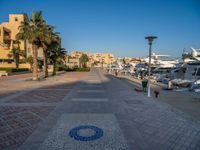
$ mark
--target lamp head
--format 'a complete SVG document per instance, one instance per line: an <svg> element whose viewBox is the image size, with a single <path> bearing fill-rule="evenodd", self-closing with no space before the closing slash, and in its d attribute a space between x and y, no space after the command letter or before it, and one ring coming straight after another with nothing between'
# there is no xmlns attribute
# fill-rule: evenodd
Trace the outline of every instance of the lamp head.
<svg viewBox="0 0 200 150"><path fill-rule="evenodd" d="M149 43L149 45L151 45L153 41L153 40L157 38L156 36L148 36L144 38L147 39Z"/></svg>

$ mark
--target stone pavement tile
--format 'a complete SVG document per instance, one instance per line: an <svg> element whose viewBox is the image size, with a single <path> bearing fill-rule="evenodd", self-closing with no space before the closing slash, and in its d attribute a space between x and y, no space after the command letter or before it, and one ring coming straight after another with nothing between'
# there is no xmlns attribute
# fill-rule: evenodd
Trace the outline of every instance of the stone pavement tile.
<svg viewBox="0 0 200 150"><path fill-rule="evenodd" d="M200 149L199 145L200 141L200 123L192 119L185 114L177 111L170 106L155 100L152 98L148 98L144 95L140 93L135 92L131 87L122 81L111 77L108 78L112 81L106 85L109 93L108 97L110 101L114 103L115 98L115 103L119 103L122 107L114 107L113 111L115 112L117 111L120 116L118 119L120 123L122 119L123 121L120 125L125 134L125 137L131 137L140 145L145 145L142 149L159 149L157 150L164 149ZM127 123L135 127L138 134L137 136L126 130L126 121L130 122L131 119L132 123ZM143 140L144 143L140 142Z"/></svg>
<svg viewBox="0 0 200 150"><path fill-rule="evenodd" d="M59 76L70 79L72 78L73 79L74 78L81 79L88 75L90 72L68 72Z"/></svg>
<svg viewBox="0 0 200 150"><path fill-rule="evenodd" d="M100 84L82 84L81 83L80 88L91 88L89 89L98 88L102 88L104 86Z"/></svg>
<svg viewBox="0 0 200 150"><path fill-rule="evenodd" d="M119 123L119 125L124 134L126 141L129 146L131 150L134 149L132 150L137 149L135 150L140 149L144 149L146 148L144 143L143 142L143 137L139 133L136 126L134 125L133 121L129 120L122 120L117 114L116 116Z"/></svg>
<svg viewBox="0 0 200 150"><path fill-rule="evenodd" d="M65 112L70 113L70 112L73 113L112 113L112 111L106 101L93 102L89 101L85 102L86 101L73 101L69 100L71 101L63 108Z"/></svg>
<svg viewBox="0 0 200 150"><path fill-rule="evenodd" d="M50 85L46 86L46 85L39 88L38 89L38 90L43 89L54 89L52 90L57 89L72 89L76 83L77 82L73 82L67 83L65 82L61 83L63 82L59 83L61 82L58 83L54 85Z"/></svg>
<svg viewBox="0 0 200 150"><path fill-rule="evenodd" d="M106 92L104 90L90 89L91 90L82 89L77 91L79 93L89 93L87 94L94 93L100 93ZM105 94L106 93L104 93L104 94Z"/></svg>
<svg viewBox="0 0 200 150"><path fill-rule="evenodd" d="M188 132L186 131L190 131L192 130L192 126L190 122L186 122L183 120L178 120L176 124L168 124L168 122L173 121L174 118L168 119L164 119L163 117L163 120L152 118L151 119L154 123L154 125L150 123L150 126L147 119L139 128L138 128L141 134L143 134L146 141L152 145L152 147L157 147L155 146L159 144L157 143L162 143L166 147L174 143L174 147L180 148L179 147L179 146L184 145L184 147L188 148L192 141L194 141L195 137L193 136L188 136ZM188 139L192 138L193 140L191 141ZM200 132L197 129L196 133ZM141 116L142 118L142 114L140 114ZM197 139L200 140L200 138Z"/></svg>
<svg viewBox="0 0 200 150"><path fill-rule="evenodd" d="M9 148L14 149L16 148L24 142L31 134L37 126L54 108L55 107L13 107L15 106L3 107L1 105L0 110L0 149L7 149Z"/></svg>
<svg viewBox="0 0 200 150"><path fill-rule="evenodd" d="M26 103L31 102L29 103L36 102L34 103L41 102L52 103L61 101L65 96L68 92L68 90L59 90L61 91L55 90L56 91L48 90L50 91L46 90L42 90L40 91L38 90L34 90L19 96L5 102L11 103L14 102L24 103L24 102Z"/></svg>
<svg viewBox="0 0 200 150"><path fill-rule="evenodd" d="M87 148L87 144L79 145L79 142L72 141L74 139L69 139L67 131L77 124L84 123L91 123L88 114L96 114L104 116L107 113L115 114L116 118L116 122L115 123L119 125L120 132L124 134L124 140L131 150L137 149L142 150L147 150L151 149L155 150L188 149L199 149L200 137L200 125L196 122L194 122L187 118L182 114L178 113L168 106L157 101L154 101L141 94L134 91L132 87L129 87L121 81L117 79L103 79L102 74L99 73L97 78L101 78L102 84L98 84L106 91L106 97L110 101L104 102L99 102L71 101L75 97L86 97L86 95L78 95L77 91L90 88L82 85L88 85L82 82L76 86L75 90L71 91L71 95L67 97L60 103L63 107L57 107L55 113L49 116L50 120L48 121L33 134L26 142L22 148L34 150L38 148L43 143L41 149L47 147L57 149L62 149L68 146L72 149L77 149ZM32 113L27 116L22 113L21 118L28 124L28 118L34 117ZM100 119L94 118L97 119L98 127L104 126L109 123L106 123ZM105 127L112 130L113 124ZM83 113L81 117L77 117L78 113ZM99 87L91 87L91 89L95 89ZM34 113L38 117L40 113ZM60 117L64 113L65 118ZM87 116L89 118L84 118L83 116ZM90 95L93 96L94 92ZM96 78L92 79L96 81ZM71 113L77 113L72 115ZM2 123L2 126L6 127Z"/></svg>
<svg viewBox="0 0 200 150"><path fill-rule="evenodd" d="M22 145L27 139L37 128L55 107L58 102L62 101L62 100L80 79L84 77L88 73L66 73L69 75L63 74L58 77L50 78L44 81L40 82L28 82L24 80L24 78L20 79L16 78L9 78L0 82L1 89L0 95L3 95L3 100L0 105L0 149L15 149Z"/></svg>
<svg viewBox="0 0 200 150"><path fill-rule="evenodd" d="M48 103L42 102L36 102L38 103L34 102L25 102L21 103L17 102L11 102L13 103L9 102L11 103L7 102L3 102L5 103L0 103L0 106L9 106L22 107L20 106L24 107L28 106L26 107L31 106L35 107L38 106L55 106L59 103L55 102Z"/></svg>
<svg viewBox="0 0 200 150"><path fill-rule="evenodd" d="M105 102L109 100L106 98L94 98L88 97L90 98L72 98L72 101L85 102Z"/></svg>
<svg viewBox="0 0 200 150"><path fill-rule="evenodd" d="M4 98L12 94L15 94L19 92L20 91L12 91L2 90L4 91L0 91L0 99Z"/></svg>
<svg viewBox="0 0 200 150"><path fill-rule="evenodd" d="M3 149L1 150L11 148L15 149L16 148L24 142L27 138L33 131L34 128L32 128L26 127L28 128L23 128L20 130L15 130L10 132L6 134L0 135L0 149Z"/></svg>
<svg viewBox="0 0 200 150"><path fill-rule="evenodd" d="M92 93L94 92L88 92L84 93L86 92L82 93L78 93L77 91L77 96L75 97L86 98L106 98L106 94L104 93L97 93L99 92L95 93L97 92Z"/></svg>

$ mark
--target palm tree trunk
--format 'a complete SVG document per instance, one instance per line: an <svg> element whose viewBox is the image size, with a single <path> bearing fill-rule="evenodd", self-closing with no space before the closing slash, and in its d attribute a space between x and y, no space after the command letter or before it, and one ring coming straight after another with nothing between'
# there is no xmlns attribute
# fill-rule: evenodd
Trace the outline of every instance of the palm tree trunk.
<svg viewBox="0 0 200 150"><path fill-rule="evenodd" d="M52 75L56 75L56 61L54 61L53 64L53 71Z"/></svg>
<svg viewBox="0 0 200 150"><path fill-rule="evenodd" d="M16 61L16 67L18 70L19 66L19 62Z"/></svg>
<svg viewBox="0 0 200 150"><path fill-rule="evenodd" d="M33 55L33 80L38 80L38 64L37 60L38 54L37 48L35 44L36 43L32 43Z"/></svg>
<svg viewBox="0 0 200 150"><path fill-rule="evenodd" d="M46 48L43 48L43 65L44 63L43 74L44 78L48 77L48 70L47 61L47 57Z"/></svg>
<svg viewBox="0 0 200 150"><path fill-rule="evenodd" d="M17 70L19 67L19 55L16 55L15 61L16 65Z"/></svg>

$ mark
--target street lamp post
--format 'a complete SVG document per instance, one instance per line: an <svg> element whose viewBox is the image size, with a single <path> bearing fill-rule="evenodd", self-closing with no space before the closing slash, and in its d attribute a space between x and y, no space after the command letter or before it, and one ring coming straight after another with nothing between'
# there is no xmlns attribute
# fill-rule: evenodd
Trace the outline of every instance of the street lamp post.
<svg viewBox="0 0 200 150"><path fill-rule="evenodd" d="M151 59L152 51L151 53L152 49L151 48L153 40L157 38L156 36L148 36L144 38L148 40L149 48L149 59L148 72L148 97L150 97L151 96L150 91L150 82L151 68Z"/></svg>

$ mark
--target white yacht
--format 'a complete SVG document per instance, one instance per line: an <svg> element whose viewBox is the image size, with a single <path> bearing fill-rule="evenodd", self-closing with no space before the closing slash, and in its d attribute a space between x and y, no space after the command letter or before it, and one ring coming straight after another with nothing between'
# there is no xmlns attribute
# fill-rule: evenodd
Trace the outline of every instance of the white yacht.
<svg viewBox="0 0 200 150"><path fill-rule="evenodd" d="M190 47L192 51L191 53L187 52L184 51L182 55L183 62L186 63L195 62L200 61L200 49L196 49L192 47Z"/></svg>
<svg viewBox="0 0 200 150"><path fill-rule="evenodd" d="M170 60L170 56L168 55L157 55L154 53L152 53L151 60L151 64L156 67L163 68L174 68L177 66L175 65L179 63L179 61L177 60ZM149 63L149 57L147 57L142 60L146 63Z"/></svg>

